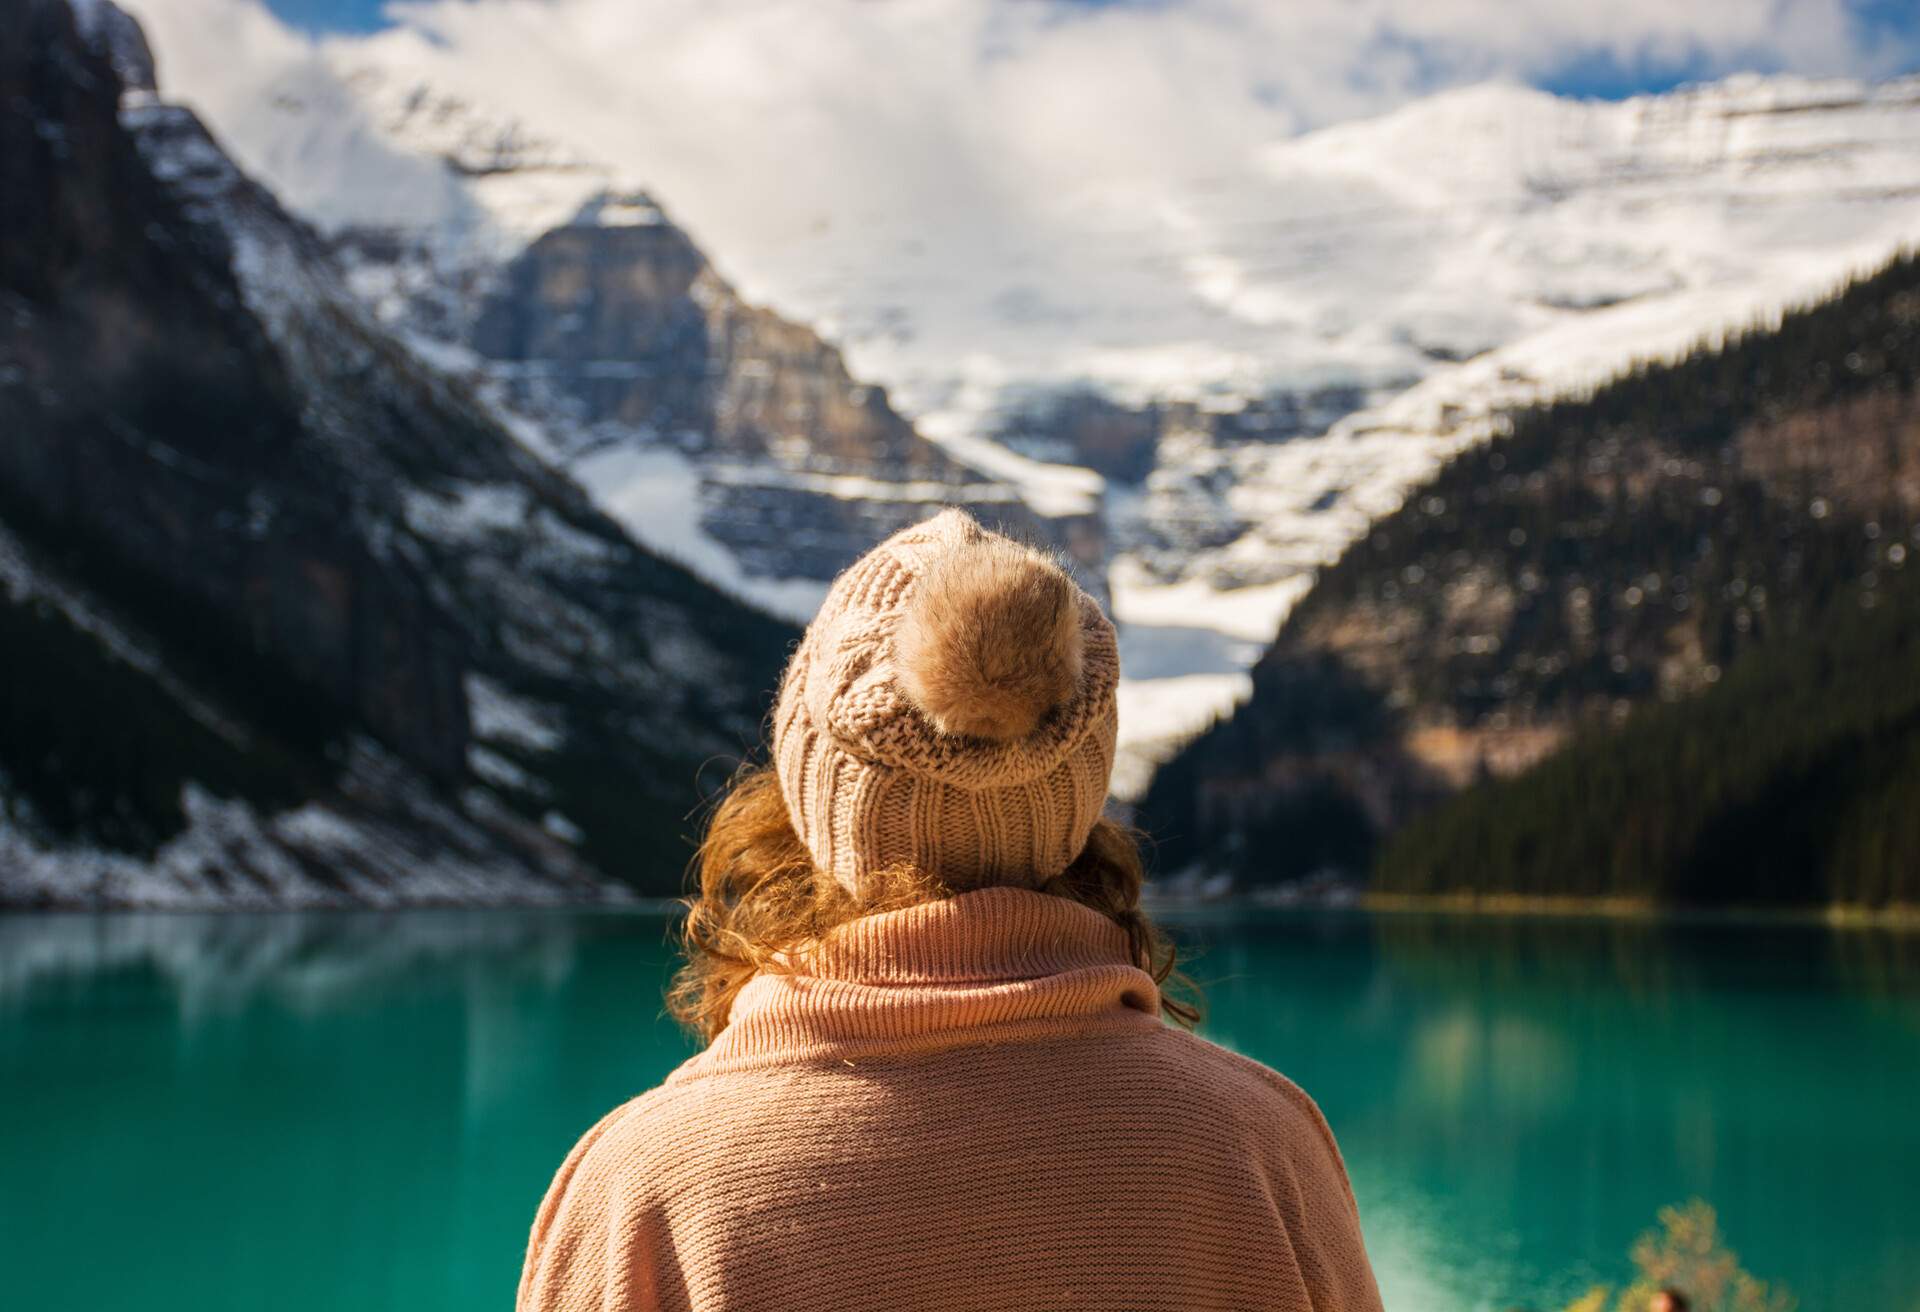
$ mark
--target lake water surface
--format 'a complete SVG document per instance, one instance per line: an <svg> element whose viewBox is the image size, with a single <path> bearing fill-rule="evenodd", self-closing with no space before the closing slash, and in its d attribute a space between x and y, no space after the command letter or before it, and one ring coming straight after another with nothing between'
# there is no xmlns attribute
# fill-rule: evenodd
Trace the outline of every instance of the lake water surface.
<svg viewBox="0 0 1920 1312"><path fill-rule="evenodd" d="M0 1268L12 1307L263 1312L508 1309L532 1209L566 1149L602 1112L658 1080L692 1049L659 1012L669 961L664 919L643 914L421 911L389 914L12 916L0 918ZM1174 918L1210 1000L1209 1036L1288 1072L1320 1101L1345 1150L1388 1308L1416 1312L1556 1308L1593 1282L1625 1277L1627 1247L1661 1205L1699 1195L1718 1205L1729 1238L1755 1272L1794 1287L1806 1311L1920 1308L1920 939L1868 932L1270 913Z"/></svg>

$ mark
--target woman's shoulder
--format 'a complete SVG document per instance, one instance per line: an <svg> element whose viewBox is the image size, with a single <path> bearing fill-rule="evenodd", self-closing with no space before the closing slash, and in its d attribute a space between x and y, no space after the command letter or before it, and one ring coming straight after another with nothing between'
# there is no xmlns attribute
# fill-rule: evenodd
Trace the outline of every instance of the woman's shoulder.
<svg viewBox="0 0 1920 1312"><path fill-rule="evenodd" d="M612 1109L582 1135L568 1159L591 1159L595 1164L614 1161L626 1164L673 1155L683 1137L692 1135L708 1091L702 1083L686 1081L678 1069L663 1082Z"/></svg>
<svg viewBox="0 0 1920 1312"><path fill-rule="evenodd" d="M1281 1143L1299 1152L1317 1156L1322 1149L1345 1177L1339 1151L1327 1120L1314 1100L1294 1081L1273 1068L1189 1031L1167 1026L1154 1036L1155 1045L1174 1068L1187 1073L1185 1093L1208 1101L1228 1124L1237 1124L1243 1132L1266 1144Z"/></svg>
<svg viewBox="0 0 1920 1312"><path fill-rule="evenodd" d="M757 1127L787 1118L809 1101L804 1068L784 1066L742 1071L716 1070L696 1056L672 1072L659 1084L613 1109L582 1136L568 1160L579 1160L586 1177L620 1182L627 1189L642 1181L672 1191L677 1182L710 1166L716 1154L724 1154L730 1141L753 1136Z"/></svg>

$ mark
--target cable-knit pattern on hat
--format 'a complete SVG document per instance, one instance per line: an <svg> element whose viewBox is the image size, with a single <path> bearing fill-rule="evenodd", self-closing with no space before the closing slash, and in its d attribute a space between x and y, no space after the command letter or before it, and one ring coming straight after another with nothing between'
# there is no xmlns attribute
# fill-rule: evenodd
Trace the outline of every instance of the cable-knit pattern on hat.
<svg viewBox="0 0 1920 1312"><path fill-rule="evenodd" d="M794 826L819 867L855 891L871 872L904 863L935 872L959 886L1050 878L1077 858L1104 803L1117 737L1118 646L1114 627L1091 596L1074 588L1083 646L1078 685L1029 735L1004 742L939 732L903 690L893 640L917 586L937 560L992 536L962 511L953 508L885 540L838 577L786 670L773 724L773 759Z"/></svg>

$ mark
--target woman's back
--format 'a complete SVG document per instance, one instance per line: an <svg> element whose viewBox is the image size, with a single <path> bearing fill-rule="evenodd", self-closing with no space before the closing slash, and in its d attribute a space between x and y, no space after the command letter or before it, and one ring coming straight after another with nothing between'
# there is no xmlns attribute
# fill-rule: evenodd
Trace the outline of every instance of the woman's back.
<svg viewBox="0 0 1920 1312"><path fill-rule="evenodd" d="M654 1091L611 1114L576 1147L538 1214L521 1293L523 1309L915 1309L1112 1308L1341 1310L1378 1308L1350 1191L1330 1134L1307 1096L1271 1071L1161 1022L1155 981L1130 961L1125 937L1100 913L1050 894L999 887L864 919L800 973L763 975L741 992L722 1038Z"/></svg>
<svg viewBox="0 0 1920 1312"><path fill-rule="evenodd" d="M1135 837L1103 813L1118 729L1119 648L1113 623L1056 563L950 510L891 536L838 577L787 666L772 722L770 766L740 776L707 825L672 1008L711 1042L658 1089L603 1120L564 1163L533 1225L520 1312L795 1309L1277 1309L1281 1312L1374 1312L1379 1307L1349 1186L1327 1125L1303 1094L1278 1075L1169 1026L1194 1014L1160 995L1174 958L1140 909L1144 873Z"/></svg>

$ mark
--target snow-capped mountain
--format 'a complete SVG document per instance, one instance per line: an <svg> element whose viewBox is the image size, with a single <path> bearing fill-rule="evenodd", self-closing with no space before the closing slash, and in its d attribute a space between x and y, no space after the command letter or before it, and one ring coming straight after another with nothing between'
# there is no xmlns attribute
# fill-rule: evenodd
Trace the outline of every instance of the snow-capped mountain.
<svg viewBox="0 0 1920 1312"><path fill-rule="evenodd" d="M341 222L331 232L356 286L386 322L443 366L462 372L532 444L567 465L642 541L689 563L729 590L796 620L810 616L832 575L878 538L952 502L1064 551L1103 590L1107 550L1097 509L1100 478L1082 469L1053 469L1005 451L1001 463L956 458L895 411L885 391L853 378L836 348L809 329L741 298L652 197L571 148L425 87L396 87L370 69L345 73L338 84L358 99L388 153L442 161L486 221L476 226L461 206L439 223Z"/></svg>
<svg viewBox="0 0 1920 1312"><path fill-rule="evenodd" d="M250 905L591 900L676 889L682 854L670 841L701 767L750 749L791 630L645 550L563 473L517 440L467 388L388 334L348 284L327 243L233 162L192 111L161 101L138 29L104 1L26 0L21 22L0 34L0 126L0 592L0 903Z"/></svg>
<svg viewBox="0 0 1920 1312"><path fill-rule="evenodd" d="M656 265L597 251L669 245L646 191L651 161L616 134L621 88L584 78L577 95L530 77L525 89L404 26L363 38L334 38L254 82L213 125L283 193L353 253L358 286L425 348L466 360L504 410L553 447L631 529L731 587L799 616L837 560L917 498L955 497L1013 517L1105 578L1126 636L1122 792L1141 787L1154 756L1245 693L1247 668L1317 569L1450 453L1483 437L1506 409L1565 391L1812 297L1920 235L1920 78L1877 84L1750 76L1617 103L1579 102L1502 84L1445 92L1383 116L1266 143L1230 172L1172 182L1073 168L1019 232L926 231L922 205L874 206L869 196L779 225L722 225L763 241L711 253L771 311L751 311L704 259L679 294L701 307L706 348L749 313L822 326L841 349L828 366L755 345L738 366L796 378L824 366L827 389L881 387L888 423L826 455L816 409L756 445L712 447L699 424L670 433L601 398L659 342L655 327L603 319L571 346L569 315ZM504 353L482 323L543 279L549 349ZM398 160L443 161L453 191L416 190L420 213L399 219L382 177ZM569 264L552 257L584 229L615 233ZM367 151L366 183L342 160Z"/></svg>

